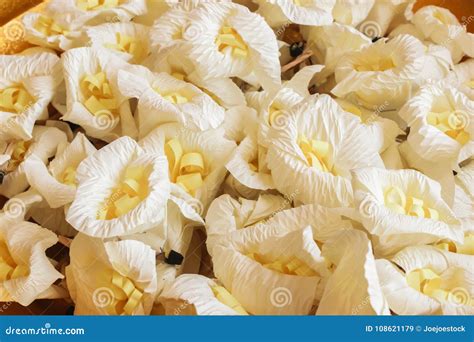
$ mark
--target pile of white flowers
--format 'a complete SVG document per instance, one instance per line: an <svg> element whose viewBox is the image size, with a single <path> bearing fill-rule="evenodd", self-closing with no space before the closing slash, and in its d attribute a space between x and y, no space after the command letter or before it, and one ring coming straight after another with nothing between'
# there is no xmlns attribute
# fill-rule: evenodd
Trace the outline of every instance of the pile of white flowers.
<svg viewBox="0 0 474 342"><path fill-rule="evenodd" d="M50 0L42 13L30 13L22 17L26 39L36 46L16 55L0 56L0 193L6 200L0 215L0 301L14 301L26 306L40 298L63 298L74 303L76 314L131 315L309 315L474 314L474 58L474 35L447 9L427 5L413 14L414 0L268 0L238 1ZM54 258L49 247L63 243L68 255Z"/></svg>

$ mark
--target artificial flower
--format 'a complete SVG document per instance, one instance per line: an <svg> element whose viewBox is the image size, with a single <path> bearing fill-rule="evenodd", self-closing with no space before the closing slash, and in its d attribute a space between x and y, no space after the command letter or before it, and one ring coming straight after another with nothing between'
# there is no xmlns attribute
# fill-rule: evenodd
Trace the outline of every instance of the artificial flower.
<svg viewBox="0 0 474 342"><path fill-rule="evenodd" d="M369 14L372 8L376 2L375 0L336 0L332 13L335 21L342 24L349 25L355 27L365 19Z"/></svg>
<svg viewBox="0 0 474 342"><path fill-rule="evenodd" d="M463 232L459 221L450 208L441 197L441 188L439 184L421 173L414 170L387 170L375 168L366 168L353 171L352 185L354 190L355 204L358 211L358 219L372 236L376 255L388 255L396 252L406 246L432 243L442 239L447 239L459 242L463 242Z"/></svg>
<svg viewBox="0 0 474 342"><path fill-rule="evenodd" d="M176 278L175 281L165 288L158 299L158 301L165 309L167 315L244 315L248 314L245 310L226 288L220 285L213 280L198 274L185 274Z"/></svg>
<svg viewBox="0 0 474 342"><path fill-rule="evenodd" d="M472 257L460 257L453 253L447 253L430 246L411 246L402 250L389 260L381 259L376 261L377 270L380 279L382 290L391 310L398 315L419 315L436 314L459 315L473 315L474 307L472 302L474 285L474 274L472 270Z"/></svg>
<svg viewBox="0 0 474 342"><path fill-rule="evenodd" d="M163 123L178 122L188 129L201 130L216 128L223 122L225 111L211 97L192 84L174 77L164 72L154 73L143 67L134 66L126 70L120 70L118 74L118 85L122 94L130 98L138 98L138 124L139 136L143 137L149 133L156 127Z"/></svg>
<svg viewBox="0 0 474 342"><path fill-rule="evenodd" d="M10 56L8 55L0 56L0 63L2 66L0 73L1 82L0 87L0 139L5 140L19 139L28 140L32 138L32 131L36 121L48 118L48 114L47 107L53 97L55 91L62 79L59 58L55 55L51 53L38 53L24 56Z"/></svg>
<svg viewBox="0 0 474 342"><path fill-rule="evenodd" d="M350 170L367 166L382 167L382 161L377 152L377 147L368 140L365 127L353 115L343 111L328 95L314 95L308 97L301 103L289 112L284 112L275 118L275 124L271 131L271 142L267 156L267 162L277 189L284 194L306 204L315 203L330 207L351 206L353 201L352 188L350 182Z"/></svg>
<svg viewBox="0 0 474 342"><path fill-rule="evenodd" d="M79 233L70 244L70 263L66 268L66 276L68 288L75 305L75 315L142 315L149 314L152 308L157 286L157 276L155 266L155 252L148 246L138 241L127 240L123 241L108 241L108 242Z"/></svg>
<svg viewBox="0 0 474 342"><path fill-rule="evenodd" d="M474 59L471 58L461 63L454 65L453 70L448 77L448 82L456 87L460 91L464 93L471 101L474 101Z"/></svg>
<svg viewBox="0 0 474 342"><path fill-rule="evenodd" d="M139 233L153 228L159 224L164 218L166 204L169 197L169 188L167 162L159 155L148 153L129 137L122 137L109 144L83 160L77 168L75 177L77 184L76 195L67 213L66 219L76 230L95 237L111 237Z"/></svg>
<svg viewBox="0 0 474 342"><path fill-rule="evenodd" d="M107 141L111 141L122 135L134 137L138 134L128 99L119 92L117 84L117 77L119 70L125 68L127 63L114 55L105 48L101 49L88 47L67 50L61 57L65 74L67 112L63 114L62 119L82 126L85 130L87 135Z"/></svg>

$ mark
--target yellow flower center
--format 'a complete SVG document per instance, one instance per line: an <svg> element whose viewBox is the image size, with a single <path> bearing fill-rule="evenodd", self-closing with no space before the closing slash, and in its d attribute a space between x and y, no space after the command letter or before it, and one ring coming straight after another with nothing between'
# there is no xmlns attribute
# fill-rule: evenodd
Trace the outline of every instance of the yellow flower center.
<svg viewBox="0 0 474 342"><path fill-rule="evenodd" d="M453 285L453 278L449 281L444 281L440 276L430 268L419 268L421 269L416 269L406 274L406 280L408 285L414 289L428 296L443 302L447 301L449 302L456 303L459 301L455 298L455 294L451 291L457 287ZM468 305L474 305L472 299Z"/></svg>
<svg viewBox="0 0 474 342"><path fill-rule="evenodd" d="M330 145L325 141L312 139L308 139L304 134L298 136L297 142L307 161L310 166L316 168L321 171L328 172L336 175L336 173L329 161L329 153Z"/></svg>
<svg viewBox="0 0 474 342"><path fill-rule="evenodd" d="M188 102L191 100L191 96L190 96L182 91L169 91L165 92L161 90L158 88L154 88L155 91L159 94L166 100L174 104L183 104Z"/></svg>
<svg viewBox="0 0 474 342"><path fill-rule="evenodd" d="M474 255L474 233L466 233L464 238L464 242L465 243L461 244L451 241L442 241L436 244L435 247L447 251L460 254Z"/></svg>
<svg viewBox="0 0 474 342"><path fill-rule="evenodd" d="M117 115L117 101L112 92L111 86L106 77L105 73L102 71L95 74L85 75L80 84L85 99L84 105L94 116L107 115L109 118L113 115Z"/></svg>
<svg viewBox="0 0 474 342"><path fill-rule="evenodd" d="M139 41L135 38L131 36L125 35L118 32L116 34L116 42L112 43L104 44L107 48L130 54L134 56L134 60L138 60L142 58L145 52L143 48L140 45Z"/></svg>
<svg viewBox="0 0 474 342"><path fill-rule="evenodd" d="M384 199L385 201L385 206L394 212L401 214L432 219L437 220L439 219L439 215L438 211L425 205L423 200L412 196L408 196L398 187L394 186L390 186L385 189Z"/></svg>
<svg viewBox="0 0 474 342"><path fill-rule="evenodd" d="M175 138L170 140L165 144L164 151L168 160L170 176L171 181L179 185L186 191L194 196L196 190L202 187L205 176L205 163L202 154L198 152L194 152L184 153L182 146L178 139Z"/></svg>
<svg viewBox="0 0 474 342"><path fill-rule="evenodd" d="M82 10L88 11L89 10L96 10L116 7L120 4L120 0L78 0L77 3L78 8Z"/></svg>
<svg viewBox="0 0 474 342"><path fill-rule="evenodd" d="M220 286L212 286L211 289L214 295L220 302L233 309L241 314L245 315L249 315L246 311L232 294L229 293L224 287Z"/></svg>
<svg viewBox="0 0 474 342"><path fill-rule="evenodd" d="M108 308L111 314L126 315L131 315L137 307L143 300L143 293L134 283L130 278L123 276L116 271L112 271L111 282L110 288L113 293L113 300L111 300Z"/></svg>
<svg viewBox="0 0 474 342"><path fill-rule="evenodd" d="M30 106L34 103L34 99L27 91L22 85L13 85L0 91L0 110L6 112L14 113L19 114L23 112Z"/></svg>
<svg viewBox="0 0 474 342"><path fill-rule="evenodd" d="M56 23L55 22L52 18L44 16L40 16L33 27L39 32L46 36L62 35L66 35L70 32L61 26Z"/></svg>
<svg viewBox="0 0 474 342"><path fill-rule="evenodd" d="M370 71L385 71L393 68L396 66L393 61L392 58L388 57L386 58L381 58L375 61L367 61L369 62L362 64L354 66L356 70L361 72Z"/></svg>
<svg viewBox="0 0 474 342"><path fill-rule="evenodd" d="M464 84L468 87L472 89L474 89L474 80L468 80L470 81L466 81Z"/></svg>
<svg viewBox="0 0 474 342"><path fill-rule="evenodd" d="M4 240L0 240L0 281L3 281L23 277L29 275L29 270L28 266L24 265L19 265L15 262L10 253L8 246Z"/></svg>
<svg viewBox="0 0 474 342"><path fill-rule="evenodd" d="M7 167L7 171L11 172L17 168L19 164L21 164L24 160L26 153L31 145L33 141L19 141L14 145Z"/></svg>
<svg viewBox="0 0 474 342"><path fill-rule="evenodd" d="M72 186L76 186L77 185L75 177L76 177L76 170L74 167L70 166L68 166L64 171L60 177L60 181L65 184Z"/></svg>
<svg viewBox="0 0 474 342"><path fill-rule="evenodd" d="M140 202L146 198L149 192L148 183L148 178L150 171L148 168L139 166L131 166L126 169L122 182L114 189L109 197L98 211L97 215L97 219L104 220L108 220L116 218L127 213L136 207Z"/></svg>
<svg viewBox="0 0 474 342"><path fill-rule="evenodd" d="M251 253L246 256L258 262L267 268L272 270L283 274L303 276L314 276L318 274L308 266L302 261L295 257L284 258L282 257L277 260L270 260L262 255L257 253Z"/></svg>
<svg viewBox="0 0 474 342"><path fill-rule="evenodd" d="M218 47L218 51L222 52L228 48L232 49L232 55L235 57L248 57L248 47L242 38L236 30L228 26L223 26L219 32L215 41L215 43Z"/></svg>
<svg viewBox="0 0 474 342"><path fill-rule="evenodd" d="M464 119L462 114L455 111L447 111L439 113L437 112L432 112L428 113L427 118L428 123L434 126L450 137L458 142L462 145L466 144L470 138L470 134L464 130L466 123Z"/></svg>

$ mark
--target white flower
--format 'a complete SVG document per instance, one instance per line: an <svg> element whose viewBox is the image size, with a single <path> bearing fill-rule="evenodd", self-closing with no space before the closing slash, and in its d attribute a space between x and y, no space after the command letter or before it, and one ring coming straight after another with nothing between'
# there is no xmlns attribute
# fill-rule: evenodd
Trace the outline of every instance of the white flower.
<svg viewBox="0 0 474 342"><path fill-rule="evenodd" d="M228 244L214 246L215 255L213 262L215 275L249 313L256 315L303 315L309 313L316 298L316 292L320 278L317 270L324 267L325 263L315 242L310 227L292 232L282 236L273 236L270 229L254 230L240 230L235 232L236 237Z"/></svg>
<svg viewBox="0 0 474 342"><path fill-rule="evenodd" d="M420 173L414 170L386 170L374 168L366 168L353 171L352 183L354 191L355 202L359 218L365 228L372 236L376 255L388 255L398 251L406 246L432 243L442 239L448 239L462 243L463 233L459 222L450 208L441 197L441 189L439 184Z"/></svg>
<svg viewBox="0 0 474 342"><path fill-rule="evenodd" d="M473 256L460 256L456 254L442 251L431 246L414 246L406 248L395 255L390 261L383 259L376 261L377 271L379 275L382 289L392 311L399 315L436 315L440 314L453 315L473 315L474 309L472 299L474 295L474 274L472 270Z"/></svg>
<svg viewBox="0 0 474 342"><path fill-rule="evenodd" d="M134 141L127 137L122 137L109 144L90 156L83 160L76 170L77 189L75 198L67 213L66 220L78 231L97 237L111 237L131 234L146 231L156 226L162 221L169 195L169 187L167 165L166 160L158 155L147 153Z"/></svg>
<svg viewBox="0 0 474 342"><path fill-rule="evenodd" d="M113 241L105 242L99 239L87 236L83 234L78 234L71 243L70 250L70 264L66 269L66 276L68 288L75 305L75 314L80 315L146 315L151 311L157 288L157 276L155 266L155 252L149 247L141 242L128 240L124 241Z"/></svg>
<svg viewBox="0 0 474 342"><path fill-rule="evenodd" d="M149 31L149 27L129 22L131 23L111 23L90 27L86 29L86 34L90 41L91 47L106 47L119 57L130 63L140 63L150 54Z"/></svg>
<svg viewBox="0 0 474 342"><path fill-rule="evenodd" d="M272 28L276 28L292 23L304 25L313 25L317 26L330 24L333 20L331 13L332 12L337 0L252 0L259 5L258 9L256 12L264 17L266 21Z"/></svg>
<svg viewBox="0 0 474 342"><path fill-rule="evenodd" d="M450 74L448 78L448 82L455 86L458 90L462 92L472 101L474 101L474 59L469 59L454 66L453 70Z"/></svg>
<svg viewBox="0 0 474 342"><path fill-rule="evenodd" d="M158 302L164 307L166 315L247 315L246 311L232 295L228 290L221 286L213 280L198 274L185 274L176 278L175 281L165 288L158 299Z"/></svg>
<svg viewBox="0 0 474 342"><path fill-rule="evenodd" d="M4 171L7 173L3 180L3 182L0 186L0 194L7 197L11 197L25 190L29 184L26 175L24 161L30 157L41 160L43 164L48 164L48 159L56 155L57 151L60 146L64 146L67 142L66 134L54 127L34 126L32 133L32 139L28 140L19 140L13 141L6 145L6 149L3 153L7 156L8 161L4 163Z"/></svg>
<svg viewBox="0 0 474 342"><path fill-rule="evenodd" d="M275 120L275 124L271 131L271 143L268 151L267 162L277 189L288 197L293 198L307 204L315 203L331 207L351 206L353 201L352 188L350 182L350 169L371 166L384 166L377 152L377 147L367 137L366 129L355 116L341 110L335 101L326 95L314 95L307 98L289 112L283 112Z"/></svg>
<svg viewBox="0 0 474 342"><path fill-rule="evenodd" d="M447 161L448 168L474 155L474 101L470 101L465 95L459 92L450 85L436 84L430 84L420 88L419 92L407 101L398 113L402 117L410 128L410 132L408 136L408 143L415 152L424 159L434 162L443 160Z"/></svg>
<svg viewBox="0 0 474 342"><path fill-rule="evenodd" d="M117 77L118 71L128 64L105 49L85 47L66 51L62 56L67 96L67 112L63 115L62 119L82 126L85 130L87 135L107 141L110 141L122 135L136 136L137 132L128 100L118 92Z"/></svg>
<svg viewBox="0 0 474 342"><path fill-rule="evenodd" d="M178 186L173 188L182 194L183 198L189 198L184 201L189 203L191 207L200 206L201 215L215 196L226 174L225 164L235 147L235 143L224 138L224 129L219 129L200 132L190 130L178 124L164 124L155 129L139 143L146 152L161 158L165 157L168 161L170 181ZM192 202L197 202L194 206Z"/></svg>
<svg viewBox="0 0 474 342"><path fill-rule="evenodd" d="M335 268L334 272L329 277L326 283L325 288L316 313L318 315L389 315L390 313L387 302L384 297L380 286L379 279L375 266L375 262L370 241L366 234L360 230L344 230L326 242L323 246L322 254Z"/></svg>
<svg viewBox="0 0 474 342"><path fill-rule="evenodd" d="M453 14L447 9L435 6L424 6L417 11L414 15L412 21L416 28L423 33L425 39L428 39L435 43L448 48L451 53L453 61L457 63L461 60L464 54L463 47L461 43L466 35L466 28L461 25L455 15Z"/></svg>
<svg viewBox="0 0 474 342"><path fill-rule="evenodd" d="M80 0L53 0L48 3L48 9L57 16L62 15L70 16L69 20L78 25L96 25L108 22L114 22L121 21L123 22L130 21L133 17L144 14L147 12L146 0L110 0L102 2L98 1Z"/></svg>
<svg viewBox="0 0 474 342"><path fill-rule="evenodd" d="M352 26L356 26L366 18L377 0L336 0L336 3L332 11L333 16L335 21L339 23Z"/></svg>
<svg viewBox="0 0 474 342"><path fill-rule="evenodd" d="M118 74L118 85L123 96L138 98L138 122L139 136L144 137L160 124L172 122L179 122L188 129L205 130L218 127L224 119L225 111L208 95L192 84L174 77L166 73L152 73L147 68L137 66L124 70L120 70Z"/></svg>
<svg viewBox="0 0 474 342"><path fill-rule="evenodd" d="M29 184L43 196L51 208L58 208L63 206L72 202L75 196L76 190L76 180L75 176L76 170L82 160L93 154L96 150L95 148L82 133L78 133L72 142L59 153L57 153L55 157L47 167L39 157L33 155L24 162L24 169Z"/></svg>
<svg viewBox="0 0 474 342"><path fill-rule="evenodd" d="M326 78L333 74L337 64L341 58L343 58L346 53L358 50L362 47L371 44L371 40L367 37L352 27L333 22L332 24L318 27L313 27L309 30L308 43L314 54L312 58L318 63L324 65L324 68L317 78L318 83L322 83Z"/></svg>
<svg viewBox="0 0 474 342"><path fill-rule="evenodd" d="M438 74L446 75L449 69L446 70L446 64L442 61L438 63L427 63L432 57L426 53L424 45L415 37L408 35L400 35L386 42L383 38L373 44L363 47L358 51L348 53L341 59L336 67L335 74L337 85L332 89L332 93L339 97L354 96L356 101L368 108L376 106L381 106L388 101L383 110L399 109L410 95L412 90L417 88L418 84L425 82L425 76L434 74L433 67L439 68Z"/></svg>
<svg viewBox="0 0 474 342"><path fill-rule="evenodd" d="M47 119L48 117L47 107L52 99L57 87L62 79L60 64L57 56L51 53L39 53L30 55L20 56L14 55L10 56L6 55L0 56L0 63L2 67L0 71L0 139L4 140L19 139L28 140L32 138L32 131L35 124L36 120Z"/></svg>
<svg viewBox="0 0 474 342"><path fill-rule="evenodd" d="M59 298L64 297L64 292L52 284L58 279L65 278L62 274L56 270L45 253L47 249L55 244L58 240L55 234L48 230L30 222L17 222L13 224L9 221L2 218L0 221L0 301L5 302L14 301L19 303L24 306L30 305L35 299L48 298Z"/></svg>
<svg viewBox="0 0 474 342"><path fill-rule="evenodd" d="M243 92L231 79L225 77L210 79L203 79L196 74L194 66L191 60L183 52L179 46L173 46L151 55L146 61L146 65L151 71L159 73L165 72L179 80L185 81L193 84L211 97L218 104L228 109L238 106L243 106L246 104Z"/></svg>
<svg viewBox="0 0 474 342"><path fill-rule="evenodd" d="M197 73L205 80L222 77L238 77L247 81L252 84L261 84L265 90L273 91L281 85L280 72L280 66L278 53L279 49L275 35L263 18L256 14L251 12L245 7L230 3L207 3L189 14L189 25L183 35L189 48L186 52L195 65Z"/></svg>

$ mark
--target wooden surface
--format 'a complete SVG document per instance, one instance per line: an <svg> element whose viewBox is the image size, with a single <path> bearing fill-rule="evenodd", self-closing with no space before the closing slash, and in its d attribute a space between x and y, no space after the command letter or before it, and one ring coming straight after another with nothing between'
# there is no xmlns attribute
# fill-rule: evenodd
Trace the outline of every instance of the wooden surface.
<svg viewBox="0 0 474 342"><path fill-rule="evenodd" d="M38 300L26 308L16 303L0 303L0 315L62 315L71 314L73 308L69 301L61 300ZM419 0L415 6L415 11L421 7L430 4L448 8L457 16L462 23L468 24L468 31L474 32L474 0ZM41 2L41 0L0 0L0 26L14 18L19 19L18 15L24 11L35 6ZM10 53L20 51L29 46L20 40L17 42L9 42L8 49ZM64 246L57 245L48 250L48 255L59 253L68 253ZM0 29L0 50L5 49L4 36ZM240 3L246 0L239 0Z"/></svg>

